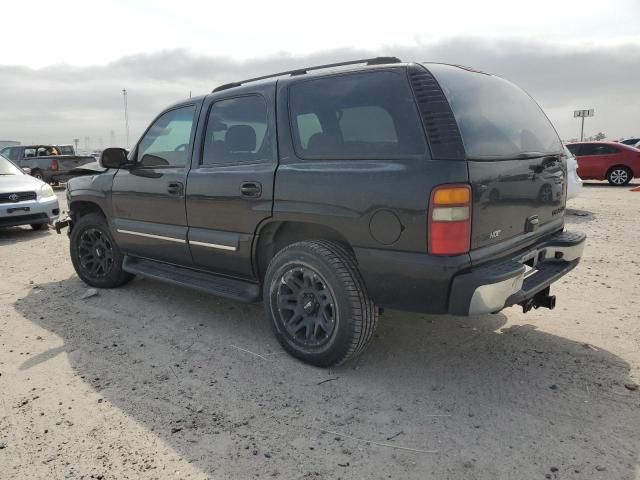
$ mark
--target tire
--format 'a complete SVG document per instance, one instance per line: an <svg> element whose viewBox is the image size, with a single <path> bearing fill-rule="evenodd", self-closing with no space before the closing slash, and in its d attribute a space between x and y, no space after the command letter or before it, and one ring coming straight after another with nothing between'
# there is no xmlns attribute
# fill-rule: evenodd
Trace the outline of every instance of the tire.
<svg viewBox="0 0 640 480"><path fill-rule="evenodd" d="M36 171L32 171L31 175L35 178L39 179L40 180L45 181L42 172L39 170L34 170Z"/></svg>
<svg viewBox="0 0 640 480"><path fill-rule="evenodd" d="M362 352L374 333L378 318L378 311L373 302L369 297L352 253L339 243L333 241L319 240L298 242L288 246L277 253L270 263L265 276L264 289L265 308L276 337L283 348L293 356L307 363L320 367L329 367L341 364Z"/></svg>
<svg viewBox="0 0 640 480"><path fill-rule="evenodd" d="M618 166L612 168L607 174L607 179L610 184L617 186L625 186L631 181L632 177L632 173L630 169L626 167L622 166Z"/></svg>
<svg viewBox="0 0 640 480"><path fill-rule="evenodd" d="M44 228L49 226L48 225L43 223L39 224L32 224L30 225L33 230L37 230L35 231L46 229Z"/></svg>
<svg viewBox="0 0 640 480"><path fill-rule="evenodd" d="M100 213L90 213L81 217L73 226L70 237L70 255L75 270L79 277L88 285L99 288L115 288L123 285L132 279L133 275L122 270L122 264L124 256L118 247L109 231L105 218Z"/></svg>

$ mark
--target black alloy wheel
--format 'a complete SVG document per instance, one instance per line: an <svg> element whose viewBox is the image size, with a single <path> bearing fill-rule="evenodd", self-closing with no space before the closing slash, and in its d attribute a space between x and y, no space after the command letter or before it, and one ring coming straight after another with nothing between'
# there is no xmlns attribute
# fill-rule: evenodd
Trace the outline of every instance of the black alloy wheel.
<svg viewBox="0 0 640 480"><path fill-rule="evenodd" d="M284 272L277 290L277 304L278 318L291 341L303 348L319 348L328 342L335 330L337 313L335 307L335 300L333 294L319 273L308 267L296 266Z"/></svg>
<svg viewBox="0 0 640 480"><path fill-rule="evenodd" d="M85 274L90 277L98 279L106 277L112 271L114 264L114 251L113 246L109 238L99 228L88 228L81 233L79 239L77 247L79 263Z"/></svg>

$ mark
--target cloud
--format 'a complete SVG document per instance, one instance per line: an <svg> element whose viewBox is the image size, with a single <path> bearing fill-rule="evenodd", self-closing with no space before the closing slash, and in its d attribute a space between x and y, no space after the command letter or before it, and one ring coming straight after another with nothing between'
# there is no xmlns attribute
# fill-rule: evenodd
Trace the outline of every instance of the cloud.
<svg viewBox="0 0 640 480"><path fill-rule="evenodd" d="M162 107L189 96L208 93L217 85L239 79L305 66L379 55L395 55L405 60L434 61L466 65L505 77L523 87L542 105L564 139L578 135L579 127L571 112L578 108L595 108L596 116L586 122L586 134L603 131L612 138L640 134L638 94L638 80L640 76L640 44L563 46L534 41L484 40L473 38L457 38L437 43L387 48L376 52L349 48L339 49L303 56L282 53L250 61L238 62L231 58L198 55L186 50L170 50L127 56L106 65L85 67L58 65L37 69L15 66L0 66L0 139L16 139L25 142L49 142L70 143L72 139L89 137L93 148L110 144L112 130L118 144L124 144L124 124L122 87L128 90L132 143Z"/></svg>

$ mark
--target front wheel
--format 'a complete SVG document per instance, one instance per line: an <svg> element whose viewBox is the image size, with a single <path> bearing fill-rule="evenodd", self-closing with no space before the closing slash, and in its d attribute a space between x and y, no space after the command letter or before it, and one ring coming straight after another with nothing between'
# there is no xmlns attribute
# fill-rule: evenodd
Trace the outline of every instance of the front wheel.
<svg viewBox="0 0 640 480"><path fill-rule="evenodd" d="M104 217L97 213L90 213L80 218L74 225L70 237L70 254L73 265L79 277L88 285L99 288L116 288L126 283L134 277L122 269L123 255L110 233Z"/></svg>
<svg viewBox="0 0 640 480"><path fill-rule="evenodd" d="M607 179L610 184L618 186L623 186L628 184L631 180L632 176L631 172L628 168L624 167L615 167L607 174Z"/></svg>
<svg viewBox="0 0 640 480"><path fill-rule="evenodd" d="M283 249L270 262L265 278L264 287L265 307L277 339L286 351L295 357L307 363L321 367L328 367L340 364L363 351L374 332L378 317L377 309L369 297L352 253L339 243L325 240L297 242Z"/></svg>

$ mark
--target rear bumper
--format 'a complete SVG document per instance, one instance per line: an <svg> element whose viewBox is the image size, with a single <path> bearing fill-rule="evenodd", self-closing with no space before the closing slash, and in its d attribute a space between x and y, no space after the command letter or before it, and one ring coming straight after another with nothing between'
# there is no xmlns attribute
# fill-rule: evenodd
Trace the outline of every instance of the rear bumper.
<svg viewBox="0 0 640 480"><path fill-rule="evenodd" d="M525 302L535 296L577 266L582 256L587 236L580 232L563 232L555 235L543 243L535 245L515 258L485 266L478 267L454 277L452 284L449 305L449 313L456 315L476 315L496 312L506 307Z"/></svg>
<svg viewBox="0 0 640 480"><path fill-rule="evenodd" d="M474 267L468 254L445 258L426 254L364 248L354 248L360 271L372 299L379 307L433 314L472 315L496 312L506 307L527 301L574 268L578 263L584 249L586 235L578 232L564 232L551 235L528 247L505 257Z"/></svg>

